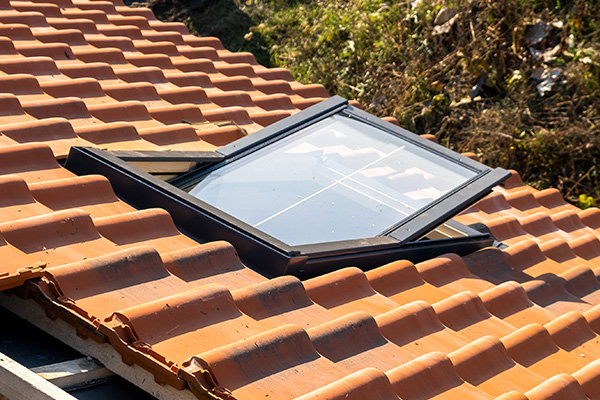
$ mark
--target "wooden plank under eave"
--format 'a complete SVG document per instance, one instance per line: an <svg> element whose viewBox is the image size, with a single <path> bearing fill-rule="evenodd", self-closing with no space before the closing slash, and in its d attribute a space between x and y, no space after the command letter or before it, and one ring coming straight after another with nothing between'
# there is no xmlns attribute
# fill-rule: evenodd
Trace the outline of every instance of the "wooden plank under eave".
<svg viewBox="0 0 600 400"><path fill-rule="evenodd" d="M161 385L156 382L152 374L136 364L129 366L123 362L120 354L108 343L100 344L91 340L82 339L77 335L74 327L59 319L52 321L46 314L43 308L33 300L25 300L13 295L9 296L0 292L0 306L14 313L54 337L83 354L89 355L99 360L106 368L137 386L160 400L199 400L188 390L178 390L168 385ZM218 400L217 398L207 393L205 399Z"/></svg>
<svg viewBox="0 0 600 400"><path fill-rule="evenodd" d="M62 389L69 389L77 387L87 386L93 382L115 375L99 363L90 358L81 358L78 359L32 368L33 372Z"/></svg>
<svg viewBox="0 0 600 400"><path fill-rule="evenodd" d="M0 394L5 397L11 400L76 400L74 397L69 394L22 365L18 363L2 353L0 353Z"/></svg>

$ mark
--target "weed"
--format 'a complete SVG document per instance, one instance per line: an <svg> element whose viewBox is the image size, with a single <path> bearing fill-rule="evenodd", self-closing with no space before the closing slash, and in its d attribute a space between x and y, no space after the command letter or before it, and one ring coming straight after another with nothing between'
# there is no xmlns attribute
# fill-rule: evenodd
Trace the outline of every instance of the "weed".
<svg viewBox="0 0 600 400"><path fill-rule="evenodd" d="M600 20L600 2L596 0L457 0L440 3L434 0L415 0L398 2L379 0L174 0L149 0L148 4L159 16L171 20L182 19L193 32L219 36L228 49L252 51L263 65L287 67L297 79L305 83L321 83L332 93L359 100L365 109L381 116L395 116L402 126L419 134L432 133L443 143L457 151L474 151L486 164L517 169L527 182L538 188L555 186L574 204L585 206L591 197L596 203L600 198L600 177L595 168L600 158Z"/></svg>

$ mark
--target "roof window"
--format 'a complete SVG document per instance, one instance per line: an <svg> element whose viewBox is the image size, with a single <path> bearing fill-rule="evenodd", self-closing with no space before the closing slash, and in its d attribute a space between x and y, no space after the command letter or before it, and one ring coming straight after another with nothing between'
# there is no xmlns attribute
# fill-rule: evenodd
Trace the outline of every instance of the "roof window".
<svg viewBox="0 0 600 400"><path fill-rule="evenodd" d="M163 207L169 211L182 231L201 241L226 240L234 244L245 262L268 275L290 273L302 276L311 276L343 266L354 265L370 268L400 257L414 259L418 252L427 257L444 252L469 252L492 243L491 237L450 220L454 215L489 193L492 187L504 181L509 175L504 169L493 169L352 107L342 98L334 97L211 153L170 153L168 157L140 152L133 155L113 154L95 149L74 148L66 165L77 173L102 173L110 179L118 194L138 207ZM175 174L166 183L132 166L167 162L195 167L190 172Z"/></svg>

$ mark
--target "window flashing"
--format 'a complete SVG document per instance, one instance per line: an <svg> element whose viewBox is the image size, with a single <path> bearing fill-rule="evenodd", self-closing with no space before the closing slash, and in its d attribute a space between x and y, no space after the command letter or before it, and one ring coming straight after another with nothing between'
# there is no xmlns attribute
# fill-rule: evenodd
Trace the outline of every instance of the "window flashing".
<svg viewBox="0 0 600 400"><path fill-rule="evenodd" d="M212 152L111 152L90 148L72 148L65 166L77 174L101 173L110 180L117 195L137 208L161 207L169 211L181 231L202 242L226 239L234 245L245 263L268 276L294 274L300 277L309 277L344 266L353 265L367 269L401 258L406 258L416 262L447 252L465 254L493 244L493 238L487 233L481 233L452 221L446 222L454 215L488 194L492 187L505 180L510 175L506 170L490 168L353 107L345 100L337 96ZM473 176L420 211L403 221L390 221L389 226L378 235L317 243L290 245L195 197L178 187L189 188L201 177L243 159L335 114L347 116L408 142L466 170L475 172ZM166 182L132 165L137 162L165 162L193 162L200 167Z"/></svg>

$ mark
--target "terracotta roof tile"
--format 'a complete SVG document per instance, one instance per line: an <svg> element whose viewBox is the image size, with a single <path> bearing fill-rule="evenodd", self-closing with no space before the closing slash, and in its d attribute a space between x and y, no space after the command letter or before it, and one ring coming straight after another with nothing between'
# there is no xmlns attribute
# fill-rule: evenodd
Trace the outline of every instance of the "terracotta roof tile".
<svg viewBox="0 0 600 400"><path fill-rule="evenodd" d="M37 261L45 262L52 266L99 256L115 250L116 245L100 236L88 214L78 209L70 209L8 222L0 223L0 230L8 242Z"/></svg>
<svg viewBox="0 0 600 400"><path fill-rule="evenodd" d="M151 355L159 359L166 357L163 362L181 365L188 359L197 354L244 339L250 336L264 332L266 327L239 311L234 302L229 291L221 285L213 284L192 289L155 300L116 311L104 321L108 327L114 329L120 340L132 347L137 348L144 353L144 348L151 348ZM157 324L157 317L162 323ZM196 317L203 314L203 318Z"/></svg>
<svg viewBox="0 0 600 400"><path fill-rule="evenodd" d="M487 334L499 337L506 335L514 331L515 327L489 313L486 309L481 299L475 294L471 292L463 292L431 305L440 321L446 326L472 340L478 339Z"/></svg>
<svg viewBox="0 0 600 400"><path fill-rule="evenodd" d="M74 129L77 135L87 141L108 149L123 150L140 150L159 151L161 147L150 142L142 139L134 125L124 122L116 122L114 123L106 123L99 125L92 125L77 127Z"/></svg>
<svg viewBox="0 0 600 400"><path fill-rule="evenodd" d="M49 117L45 119L1 125L0 131L6 136L18 143L43 142L50 146L55 156L59 158L66 158L71 146L89 146L91 143L81 138L77 137L70 122L66 119L62 117Z"/></svg>
<svg viewBox="0 0 600 400"><path fill-rule="evenodd" d="M35 258L30 257L5 241L4 237L0 236L0 255L4 261L2 265L2 272L0 275L0 289L3 290L22 285L26 280L41 276L47 264L38 262Z"/></svg>
<svg viewBox="0 0 600 400"><path fill-rule="evenodd" d="M520 328L532 322L543 324L552 320L556 315L532 302L528 297L524 287L515 282L508 281L486 291L480 293L479 295L488 311L495 316L504 320L514 326Z"/></svg>
<svg viewBox="0 0 600 400"><path fill-rule="evenodd" d="M370 285L378 292L384 295L399 304L404 304L419 300L424 300L432 304L449 297L448 293L424 281L414 265L410 261L401 260L370 270L365 273Z"/></svg>
<svg viewBox="0 0 600 400"><path fill-rule="evenodd" d="M401 398L410 399L425 399L434 398L438 396L449 399L486 399L490 397L487 394L462 380L456 372L449 358L444 354L437 352L433 352L419 357L386 373L394 388Z"/></svg>
<svg viewBox="0 0 600 400"><path fill-rule="evenodd" d="M580 313L571 311L556 318L545 325L555 344L565 350L569 352L584 358L596 359L599 357L600 349L598 346L598 336L590 327L584 316Z"/></svg>
<svg viewBox="0 0 600 400"><path fill-rule="evenodd" d="M332 383L349 375L348 371L319 355L314 349L306 332L296 325L286 325L210 351L192 358L181 371L183 378L189 382L197 379L201 383L203 370L208 370L212 376L218 377L219 387L211 389L216 393L231 392L235 398L251 398L268 395L276 398L289 399L305 394L322 386ZM279 384L285 381L285 385ZM192 382L191 387L196 385Z"/></svg>
<svg viewBox="0 0 600 400"><path fill-rule="evenodd" d="M358 400L368 398L375 400L395 400L399 397L395 394L387 376L377 369L373 368L369 368L354 373L325 386L312 392L295 399L298 400Z"/></svg>
<svg viewBox="0 0 600 400"><path fill-rule="evenodd" d="M578 311L584 311L590 309L593 305L568 292L565 287L564 282L560 277L551 274L541 275L538 279L532 280L523 284L529 298L537 304L558 315L565 312L573 310Z"/></svg>
<svg viewBox="0 0 600 400"><path fill-rule="evenodd" d="M378 293L373 289L364 273L359 268L345 268L304 282L304 286L309 297L315 302L319 304L338 316L342 316L352 312L360 310L368 312L372 315L377 315L397 308L399 304Z"/></svg>
<svg viewBox="0 0 600 400"><path fill-rule="evenodd" d="M304 282L292 277L268 279L246 267L227 242L198 243L178 231L169 214L161 209L136 210L119 199L106 178L95 175L77 177L58 164L75 144L116 150L209 151L256 131L330 96L323 86L297 83L286 69L261 67L252 54L226 51L218 39L191 36L183 24L159 22L148 8L129 8L120 1L25 0L0 3L0 215L0 290L23 285L48 314L72 324L80 336L111 343L126 363L134 363L151 372L157 381L204 396L244 398L356 399L441 398L522 400L600 398L599 362L600 302L600 213L596 207L582 211L567 203L556 189L537 190L525 185L515 170L506 183L457 217L458 222L485 224L502 244L462 257L448 253L416 264L401 259L366 272L350 266Z"/></svg>
<svg viewBox="0 0 600 400"><path fill-rule="evenodd" d="M192 246L196 245L196 242L179 232L175 226L169 214L165 211L161 209L146 209L148 210L136 211L97 218L94 220L94 224L100 234L114 243L121 246L134 245L141 243L150 244L160 252L168 252L186 248Z"/></svg>
<svg viewBox="0 0 600 400"><path fill-rule="evenodd" d="M464 261L457 254L447 254L415 265L424 280L437 287L451 294L456 294L465 291L471 291L478 293L493 287L494 285L478 277L469 271Z"/></svg>
<svg viewBox="0 0 600 400"><path fill-rule="evenodd" d="M38 143L9 146L4 146L0 147L0 174L15 174L19 176L29 183L37 182L47 180L66 178L75 176L71 172L61 167L57 162L51 150L47 145Z"/></svg>
<svg viewBox="0 0 600 400"><path fill-rule="evenodd" d="M335 319L335 315L319 305L312 302L308 296L302 284L297 278L289 276L283 276L234 290L232 294L238 308L246 314L259 321L264 325L273 328L288 323L296 324L306 329L331 320Z"/></svg>
<svg viewBox="0 0 600 400"><path fill-rule="evenodd" d="M86 176L53 180L30 184L29 188L35 200L54 211L65 210L72 208L79 208L90 213L91 218L96 218L106 216L125 213L134 211L135 209L121 201L115 195L109 182L105 177L97 175L90 175Z"/></svg>
<svg viewBox="0 0 600 400"><path fill-rule="evenodd" d="M554 399L558 400L561 399L585 400L587 397L576 379L568 374L560 374L542 383L537 387L527 392L526 395L529 400Z"/></svg>
<svg viewBox="0 0 600 400"><path fill-rule="evenodd" d="M445 353L449 353L469 343L469 340L462 335L447 328L440 322L431 305L423 301L416 301L375 317L381 333L390 341L402 347L411 353L418 356L434 351L441 351Z"/></svg>
<svg viewBox="0 0 600 400"><path fill-rule="evenodd" d="M544 378L530 371L525 367L514 362L510 357L503 344L496 336L484 336L453 352L448 355L460 377L474 386L493 396L500 396L505 392L507 387L521 392L525 392L544 382Z"/></svg>
<svg viewBox="0 0 600 400"><path fill-rule="evenodd" d="M20 177L16 175L2 175L0 178L0 204L1 210L0 217L0 221L4 222L34 216L51 212L51 209L37 202L32 195L30 189L24 180Z"/></svg>
<svg viewBox="0 0 600 400"><path fill-rule="evenodd" d="M591 362L585 367L571 374L577 380L586 396L591 399L599 398L598 397L600 394L600 379L599 375L600 367L600 361L596 360Z"/></svg>
<svg viewBox="0 0 600 400"><path fill-rule="evenodd" d="M383 337L373 317L364 312L355 312L344 316L310 329L307 331L312 342L318 352L325 357L349 370L356 371L370 367L375 367L385 372L413 359L412 354L403 350Z"/></svg>
<svg viewBox="0 0 600 400"><path fill-rule="evenodd" d="M115 311L142 304L191 289L186 283L171 274L164 268L159 255L155 250L147 246L140 246L129 249L114 251L109 254L90 259L69 263L48 269L46 275L48 289L46 293L57 298L69 307L76 306L72 309L91 323L95 321L102 321L110 316Z"/></svg>
<svg viewBox="0 0 600 400"><path fill-rule="evenodd" d="M204 284L217 283L225 285L231 290L248 286L268 280L242 264L233 246L226 242L212 242L202 245L188 247L171 252L160 254L165 266L172 274L195 286L200 286Z"/></svg>

